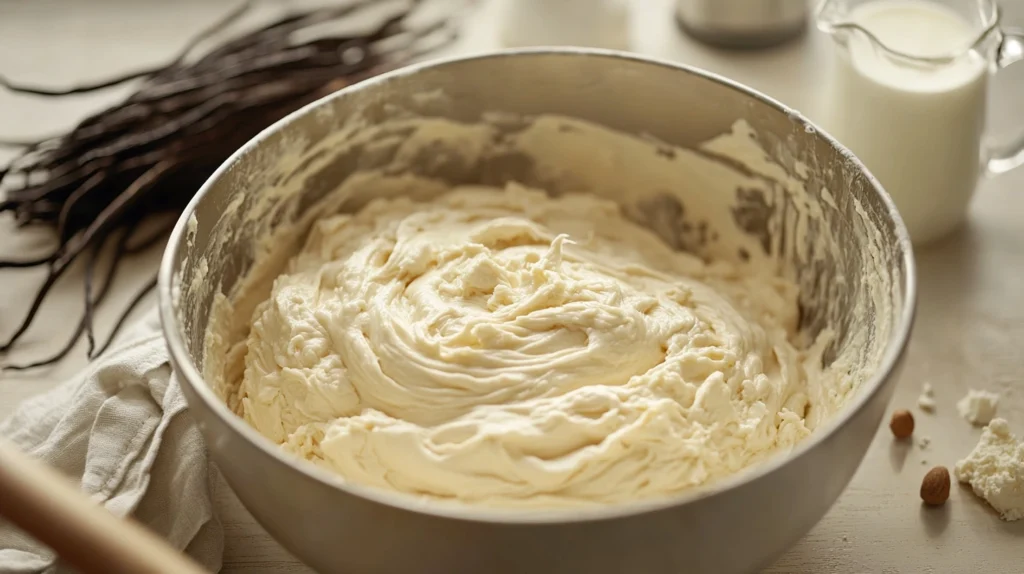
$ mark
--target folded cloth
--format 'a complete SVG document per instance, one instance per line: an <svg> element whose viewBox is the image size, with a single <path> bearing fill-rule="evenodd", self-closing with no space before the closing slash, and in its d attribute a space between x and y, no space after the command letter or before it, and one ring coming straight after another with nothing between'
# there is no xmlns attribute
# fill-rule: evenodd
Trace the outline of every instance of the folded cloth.
<svg viewBox="0 0 1024 574"><path fill-rule="evenodd" d="M123 335L119 347L101 356L79 375L49 392L24 402L9 419L0 424L0 433L29 454L40 459L78 483L84 492L118 516L130 515L214 573L222 567L223 531L213 512L209 488L207 456L203 439L188 411L183 393L171 370L155 308ZM0 573L57 572L70 571L52 551L9 524L0 522Z"/></svg>

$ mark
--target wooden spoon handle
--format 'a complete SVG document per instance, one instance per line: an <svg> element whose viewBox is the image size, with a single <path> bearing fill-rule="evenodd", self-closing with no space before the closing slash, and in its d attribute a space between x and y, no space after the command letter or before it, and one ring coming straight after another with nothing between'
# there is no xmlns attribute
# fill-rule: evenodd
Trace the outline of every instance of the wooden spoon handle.
<svg viewBox="0 0 1024 574"><path fill-rule="evenodd" d="M117 517L92 501L62 475L36 460L22 453L7 441L0 439L0 515L54 550L67 562L85 573L135 574L148 573L201 574L205 572L200 566L134 521Z"/></svg>

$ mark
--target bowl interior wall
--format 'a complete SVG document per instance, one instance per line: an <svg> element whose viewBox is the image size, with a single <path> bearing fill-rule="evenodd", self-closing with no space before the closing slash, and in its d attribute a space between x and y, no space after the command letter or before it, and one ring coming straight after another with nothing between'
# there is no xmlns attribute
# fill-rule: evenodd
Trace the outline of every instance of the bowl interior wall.
<svg viewBox="0 0 1024 574"><path fill-rule="evenodd" d="M825 357L828 362L848 351L877 358L901 316L908 271L889 209L862 169L801 119L730 85L664 64L600 55L554 54L465 60L372 81L334 97L287 120L287 124L271 132L212 181L196 210L196 231L176 246L175 270L183 287L177 305L181 330L194 363L203 372L204 339L215 293L229 293L252 267L262 233L290 224L361 170L381 168L394 158L388 147L358 146L317 151L317 146L337 131L338 122L357 115L374 124L411 113L473 123L495 110L518 116L556 114L577 118L681 147L691 147L728 131L738 117L748 121L771 160L791 172L807 167L806 197L795 197L784 191L779 202L754 194L742 198L735 215L747 232L775 251L785 269L801 286L801 326L812 335L829 325L838 335ZM485 162L423 161L410 166L411 171L448 183L519 181L541 185L551 183L528 162L511 155ZM652 226L672 244L705 255L709 245L679 230L699 228L700 220L689 220L693 211L662 204L651 211ZM803 209L808 203L820 206L822 215L801 235L771 224ZM268 190L285 188L301 175L303 182L296 194L265 201ZM855 332L865 333L868 344L862 349L847 348ZM872 280L880 288L872 292L867 286ZM673 214L661 223L658 214ZM403 133L390 134L400 143ZM199 282L208 288L189 288ZM518 129L513 119L507 129Z"/></svg>

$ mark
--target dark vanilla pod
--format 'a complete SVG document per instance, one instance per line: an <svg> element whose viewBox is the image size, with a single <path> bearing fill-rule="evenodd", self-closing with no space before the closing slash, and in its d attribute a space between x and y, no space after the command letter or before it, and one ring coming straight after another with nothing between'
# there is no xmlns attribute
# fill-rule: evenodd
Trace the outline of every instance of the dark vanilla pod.
<svg viewBox="0 0 1024 574"><path fill-rule="evenodd" d="M105 299L122 258L159 242L170 229L167 225L140 237L139 222L154 214L179 212L209 176L233 152L266 127L301 106L342 87L399 66L454 39L454 21L448 17L413 26L411 17L422 2L415 0L361 34L323 34L333 24L346 24L375 2L366 0L289 15L248 33L222 42L190 62L196 47L224 30L252 7L250 0L192 39L169 64L86 85L59 90L20 85L0 75L0 89L43 97L56 97L91 92L137 80L139 89L122 102L84 119L68 133L34 142L0 142L21 149L16 158L0 170L0 214L12 214L18 226L47 226L54 230L57 246L42 256L0 262L0 271L45 266L48 272L24 318L7 339L0 342L0 367L15 370L51 364L63 358L85 333L90 359L104 351L133 308L156 286L155 277L129 302L104 344L97 344L93 332L93 309ZM85 310L68 343L52 357L26 364L6 364L1 358L27 331L51 289L65 271L83 254L88 254L85 264ZM113 244L113 258L104 271L97 270L100 251Z"/></svg>

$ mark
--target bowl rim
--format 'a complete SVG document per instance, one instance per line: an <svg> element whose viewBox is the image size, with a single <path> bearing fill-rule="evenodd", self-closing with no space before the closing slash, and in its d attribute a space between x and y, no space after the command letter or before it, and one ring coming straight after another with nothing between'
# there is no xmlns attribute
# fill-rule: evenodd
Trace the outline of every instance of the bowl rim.
<svg viewBox="0 0 1024 574"><path fill-rule="evenodd" d="M172 362L179 374L179 383L188 386L203 404L232 430L268 456L313 480L353 496L408 512L471 522L511 524L558 524L626 518L677 507L718 496L761 479L815 449L843 427L879 393L898 365L908 343L916 311L917 279L911 239L893 201L875 177L852 152L802 114L757 90L725 77L693 66L616 50L569 47L531 47L440 58L413 64L358 82L301 107L266 128L236 151L207 179L187 205L174 226L161 259L158 275L159 315ZM823 138L847 161L863 172L874 193L878 194L893 221L898 245L902 248L906 276L903 287L905 296L903 309L878 368L865 384L869 387L856 395L842 410L786 454L776 456L706 485L688 489L676 494L611 505L571 506L546 509L526 508L482 507L456 502L425 500L408 494L347 482L341 476L285 452L228 408L201 374L187 350L181 325L175 312L174 289L174 264L187 231L189 219L212 187L240 160L270 136L337 98L431 68L439 68L468 61L539 55L617 59L636 64L659 66L715 82L776 109Z"/></svg>

